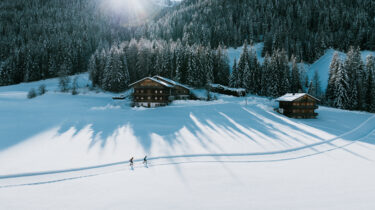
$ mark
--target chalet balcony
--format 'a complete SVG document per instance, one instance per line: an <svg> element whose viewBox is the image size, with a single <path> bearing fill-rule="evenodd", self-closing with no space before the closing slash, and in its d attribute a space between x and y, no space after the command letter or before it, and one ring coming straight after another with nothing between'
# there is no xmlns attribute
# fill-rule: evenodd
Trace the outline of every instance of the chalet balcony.
<svg viewBox="0 0 375 210"><path fill-rule="evenodd" d="M312 113L292 113L288 114L288 116L297 117L309 117L314 116L314 117L318 116L318 113L314 113L316 112Z"/></svg>
<svg viewBox="0 0 375 210"><path fill-rule="evenodd" d="M285 109L317 109L320 107L317 105L311 105L307 106L299 105L293 106L293 105L291 106L285 106L284 110Z"/></svg>

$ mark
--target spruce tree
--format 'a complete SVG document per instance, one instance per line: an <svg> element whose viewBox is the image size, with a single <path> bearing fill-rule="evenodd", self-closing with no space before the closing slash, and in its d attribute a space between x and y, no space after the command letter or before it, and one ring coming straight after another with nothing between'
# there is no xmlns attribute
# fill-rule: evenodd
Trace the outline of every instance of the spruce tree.
<svg viewBox="0 0 375 210"><path fill-rule="evenodd" d="M334 103L335 107L342 109L346 109L349 108L348 105L350 99L348 95L349 87L349 79L348 74L346 70L341 63L339 63L336 80L336 84L335 85L336 89L335 91L336 95Z"/></svg>
<svg viewBox="0 0 375 210"><path fill-rule="evenodd" d="M339 55L336 51L335 53L330 64L329 76L328 83L326 91L326 95L325 95L327 102L329 105L333 105L334 100L336 96L335 89L336 91L335 83L336 85L336 80L338 69L339 66L342 65L340 60Z"/></svg>
<svg viewBox="0 0 375 210"><path fill-rule="evenodd" d="M347 57L344 63L344 68L345 68L348 75L349 80L348 81L348 94L349 100L347 106L348 109L353 110L357 109L361 109L363 104L363 92L362 83L364 75L364 70L359 49L359 48L350 47L350 48L347 54Z"/></svg>
<svg viewBox="0 0 375 210"><path fill-rule="evenodd" d="M230 77L229 86L232 87L237 88L238 86L236 82L238 81L236 81L237 79L237 61L235 57L233 67L232 66L232 71L230 75Z"/></svg>
<svg viewBox="0 0 375 210"><path fill-rule="evenodd" d="M244 84L243 77L244 79L244 71L246 63L248 63L249 59L248 58L249 56L247 42L245 41L244 45L243 43L243 48L239 61L237 69L238 79L238 80L239 81L235 82L241 86Z"/></svg>
<svg viewBox="0 0 375 210"><path fill-rule="evenodd" d="M296 57L292 56L292 68L291 73L292 71L291 82L291 91L292 93L296 93L302 90L301 80L300 73L296 59Z"/></svg>
<svg viewBox="0 0 375 210"><path fill-rule="evenodd" d="M366 57L366 71L367 75L365 85L365 110L371 112L375 112L375 66L375 60L374 56L370 55Z"/></svg>

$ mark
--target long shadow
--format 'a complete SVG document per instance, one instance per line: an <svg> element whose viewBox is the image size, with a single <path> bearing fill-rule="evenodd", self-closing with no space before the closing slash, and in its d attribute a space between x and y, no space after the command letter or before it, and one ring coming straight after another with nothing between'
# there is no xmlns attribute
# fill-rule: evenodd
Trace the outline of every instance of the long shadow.
<svg viewBox="0 0 375 210"><path fill-rule="evenodd" d="M286 147L290 147L289 142L277 135L275 131L287 138L308 146L305 142L290 135L287 130L291 130L304 134L308 138L319 139L322 143L326 140L307 128L315 127L308 121L288 119L275 113L270 112L254 105L243 109L239 104L220 104L204 106L192 106L186 107L172 106L153 109L131 109L127 103L116 104L108 96L102 97L88 95L84 97L75 98L67 94L53 95L45 95L31 102L25 102L25 107L17 114L21 119L12 121L12 113L0 112L1 116L10 119L10 124L0 126L0 131L7 140L0 140L0 152L33 136L55 127L60 127L57 135L61 135L73 127L77 133L90 124L92 132L90 147L99 144L101 148L105 147L109 136L113 135L119 128L125 125L130 125L138 142L143 148L145 152L149 153L152 147L152 134L158 134L171 147L178 143L178 132L185 127L195 138L203 148L209 150L215 147L219 150L223 150L207 133L207 131L226 134L235 138L239 135L248 137L250 141L258 142L248 134L255 131L267 137L282 142ZM336 137L338 135L319 128L314 128ZM286 130L280 129L274 125L279 124L289 128ZM59 99L59 103L52 102L61 96L63 100ZM67 107L72 107L71 112L66 113ZM357 136L353 134L353 136L346 136L348 140ZM301 126L306 128L302 130Z"/></svg>

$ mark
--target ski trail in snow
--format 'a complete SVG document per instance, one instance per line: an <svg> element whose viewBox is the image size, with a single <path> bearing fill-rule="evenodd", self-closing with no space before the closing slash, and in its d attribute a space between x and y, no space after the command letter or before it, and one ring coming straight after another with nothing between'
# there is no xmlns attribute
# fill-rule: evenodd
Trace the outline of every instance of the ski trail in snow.
<svg viewBox="0 0 375 210"><path fill-rule="evenodd" d="M329 144L334 141L341 138L359 131L362 137L359 137L348 144L341 147L339 146L329 145L335 147L331 149L326 151L317 152L317 154L345 147L358 141L369 136L374 133L375 129L375 115L374 115L359 125L355 128L349 131L334 138L316 143L294 148L284 150L280 150L265 152L243 153L228 153L206 154L189 154L185 155L165 156L151 157L147 160L173 159L180 158L187 158L210 157L235 157L258 156L264 156L288 153L299 151L312 148L320 145ZM68 169L60 170L56 170L35 172L3 175L0 175L0 180L5 179L17 178L24 177L31 177L36 176L58 174L83 171L93 169L97 169L104 168L112 166L121 165L129 163L129 161L121 161L112 163L97 165L85 167ZM135 159L134 162L139 162L143 161L143 159ZM305 156L311 156L310 154ZM265 162L263 161L257 161L260 162ZM277 159L276 161L281 161Z"/></svg>
<svg viewBox="0 0 375 210"><path fill-rule="evenodd" d="M176 162L155 164L153 163L147 165L147 168L152 167L169 166L173 165L190 164L197 164L202 163L200 164L215 163L256 163L275 162L293 160L309 157L325 153L339 149L342 149L374 134L375 134L375 129L374 129L366 135L341 146L334 146L334 148L324 150L316 152L309 154L300 155L295 157L283 158L276 159L260 160L193 160ZM129 168L125 169L123 168L118 170L106 172L90 174L65 178L51 180L17 184L4 185L0 186L0 188L6 188L26 186L31 186L49 184L67 181L86 178L115 173L119 172L128 171L134 170ZM140 166L134 166L134 168L144 168L144 165ZM133 162L139 162L138 161Z"/></svg>
<svg viewBox="0 0 375 210"><path fill-rule="evenodd" d="M276 159L262 160L195 160L175 162L167 163L163 163L155 164L151 163L147 165L147 168L153 167L168 166L174 165L191 164L197 164L220 163L255 163L278 162L283 161L294 160L309 157L325 153L339 149L342 149L359 141L360 140L372 135L375 134L375 129L363 137L341 146L336 146L333 148L320 151L309 154L301 155L294 157ZM7 188L27 186L33 186L40 185L49 184L80 179L92 177L120 172L128 171L132 171L134 169L129 168L127 169L121 169L114 171L84 175L52 180L26 183L18 184L13 184L0 186L0 188ZM134 168L144 168L144 166L134 166Z"/></svg>

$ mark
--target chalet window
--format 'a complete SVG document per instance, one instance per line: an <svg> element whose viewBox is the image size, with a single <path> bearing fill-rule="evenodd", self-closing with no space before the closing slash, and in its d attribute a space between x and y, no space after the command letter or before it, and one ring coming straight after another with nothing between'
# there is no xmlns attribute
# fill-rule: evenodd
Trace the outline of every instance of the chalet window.
<svg viewBox="0 0 375 210"><path fill-rule="evenodd" d="M146 98L149 100L152 98L149 96Z"/></svg>
<svg viewBox="0 0 375 210"><path fill-rule="evenodd" d="M141 90L141 93L144 93L144 90Z"/></svg>
<svg viewBox="0 0 375 210"><path fill-rule="evenodd" d="M141 100L144 100L144 97L141 97Z"/></svg>
<svg viewBox="0 0 375 210"><path fill-rule="evenodd" d="M159 97L155 97L155 100L159 99L157 98Z"/></svg>
<svg viewBox="0 0 375 210"><path fill-rule="evenodd" d="M163 97L160 97L160 99L161 101Z"/></svg>
<svg viewBox="0 0 375 210"><path fill-rule="evenodd" d="M137 95L136 99L138 100L139 98Z"/></svg>
<svg viewBox="0 0 375 210"><path fill-rule="evenodd" d="M155 90L155 94L156 93L159 91Z"/></svg>
<svg viewBox="0 0 375 210"><path fill-rule="evenodd" d="M160 93L163 93L163 90L160 90Z"/></svg>

